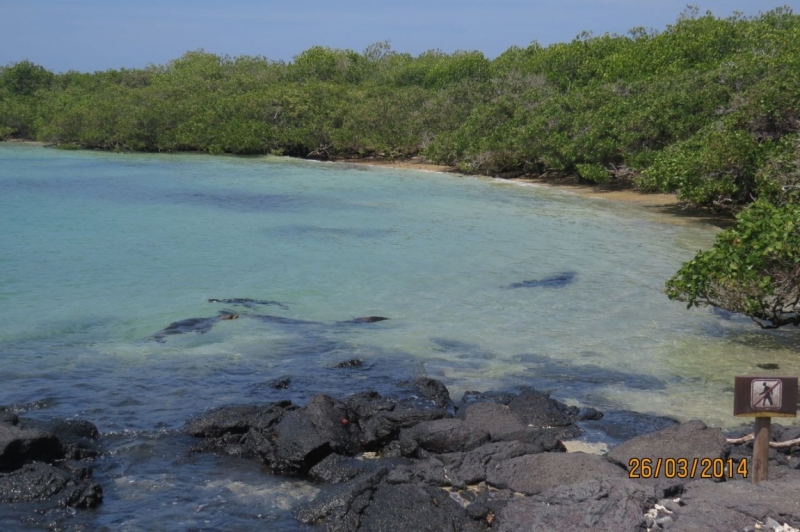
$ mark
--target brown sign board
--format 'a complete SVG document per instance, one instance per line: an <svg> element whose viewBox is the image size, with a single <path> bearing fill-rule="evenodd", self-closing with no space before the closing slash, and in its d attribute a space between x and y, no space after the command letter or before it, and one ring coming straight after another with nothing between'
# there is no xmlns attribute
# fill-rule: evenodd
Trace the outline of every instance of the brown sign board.
<svg viewBox="0 0 800 532"><path fill-rule="evenodd" d="M734 416L763 417L796 417L798 404L798 377L763 376L735 376L734 405Z"/></svg>

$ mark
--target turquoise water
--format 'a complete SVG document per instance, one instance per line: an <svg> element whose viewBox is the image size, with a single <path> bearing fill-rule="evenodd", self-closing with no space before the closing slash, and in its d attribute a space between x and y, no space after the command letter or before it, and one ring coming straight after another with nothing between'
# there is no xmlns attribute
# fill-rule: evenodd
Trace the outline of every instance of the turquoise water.
<svg viewBox="0 0 800 532"><path fill-rule="evenodd" d="M795 331L760 331L747 319L720 316L704 309L690 311L660 293L665 279L700 248L709 248L717 231L713 226L683 224L641 208L549 189L443 174L266 158L66 152L26 145L0 146L0 404L15 404L32 416L80 416L95 422L105 436L110 455L99 464L98 477L110 488L92 523L118 529L146 529L166 519L178 530L207 526L259 527L265 518L275 527L296 527L286 509L314 489L287 479L267 478L249 466L227 464L228 474L220 473L220 457L185 457L189 442L178 433L185 419L216 405L290 398L301 402L317 391L339 396L363 389L391 390L398 380L424 374L443 380L457 398L463 391L535 386L571 403L643 411L730 426L733 375L757 372L756 363L779 363L783 374L800 373L800 335ZM147 338L172 322L192 317L212 317L224 308L241 313L240 319L218 322L208 333L168 336L162 344ZM246 308L209 303L208 298L270 299L287 305ZM566 282L510 289L512 284L556 276ZM375 324L336 323L368 314L391 318ZM251 314L287 317L316 323L281 323L250 318ZM366 365L359 369L332 369L333 363L361 357ZM264 384L280 376L293 379L287 390L274 390ZM164 509L144 516L137 508L154 505Z"/></svg>

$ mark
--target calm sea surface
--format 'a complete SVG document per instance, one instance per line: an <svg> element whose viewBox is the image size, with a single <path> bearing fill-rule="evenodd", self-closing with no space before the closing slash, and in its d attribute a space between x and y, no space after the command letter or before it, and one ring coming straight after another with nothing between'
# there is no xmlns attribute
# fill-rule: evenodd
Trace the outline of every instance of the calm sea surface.
<svg viewBox="0 0 800 532"><path fill-rule="evenodd" d="M289 159L67 152L26 145L0 145L0 404L12 404L31 417L82 417L96 423L103 435L104 454L94 475L105 486L106 502L95 512L80 512L73 520L112 530L298 529L289 511L298 501L315 493L315 488L297 480L266 475L251 462L186 453L192 441L179 432L186 419L216 405L289 399L302 403L318 391L339 397L364 389L393 390L399 380L425 374L445 382L456 399L466 390L511 389L525 384L550 391L564 401L607 409L629 409L731 426L733 375L760 372L756 363L779 363L782 373L800 374L800 334L796 331L761 332L749 320L686 308L661 294L664 281L699 249L709 248L718 230L710 226L680 224L645 209L548 189L440 174L297 161ZM147 338L179 319L215 317L224 308L241 314L238 320L220 321L208 333L168 336L162 344ZM208 298L253 298L283 303L247 308L208 302ZM0 529L23 527L12 510L0 508ZM392 318L375 324L336 323L371 314ZM364 359L363 368L333 369L333 364L352 358ZM283 376L292 379L289 388L275 391L266 383ZM287 323L255 314L303 320Z"/></svg>

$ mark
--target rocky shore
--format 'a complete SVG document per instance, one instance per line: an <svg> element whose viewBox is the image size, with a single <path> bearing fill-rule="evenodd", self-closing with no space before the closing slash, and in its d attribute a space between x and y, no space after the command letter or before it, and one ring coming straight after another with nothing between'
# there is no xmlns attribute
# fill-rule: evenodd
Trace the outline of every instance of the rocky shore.
<svg viewBox="0 0 800 532"><path fill-rule="evenodd" d="M595 409L570 407L537 390L525 389L515 393L469 392L453 403L444 384L424 377L401 384L413 392L401 400L366 391L339 399L317 394L302 406L285 401L254 405L236 405L210 410L187 422L185 431L197 440L185 453L216 453L253 460L272 474L304 479L320 488L315 498L292 510L298 522L331 531L485 531L664 530L711 531L792 530L800 528L800 446L771 450L770 480L756 486L742 476L741 461L750 459L748 444L732 446L723 431L698 421L682 423L640 414L642 431L663 427L631 438L602 455L564 451L586 429L614 434L616 422ZM89 421L69 420L35 421L18 417L14 412L0 406L0 504L39 504L34 508L93 508L102 502L103 488L92 480L91 464L98 451L98 431ZM730 467L715 478L702 478L701 468L691 475L637 467L638 462L676 459L721 460ZM800 427L775 430L775 440L796 440Z"/></svg>
<svg viewBox="0 0 800 532"><path fill-rule="evenodd" d="M98 435L97 429L92 423L82 420L54 420L46 422L20 418L4 407L0 407L0 503L18 503L49 502L53 506L63 508L94 508L103 501L103 489L92 479L91 460L99 454L96 442Z"/></svg>

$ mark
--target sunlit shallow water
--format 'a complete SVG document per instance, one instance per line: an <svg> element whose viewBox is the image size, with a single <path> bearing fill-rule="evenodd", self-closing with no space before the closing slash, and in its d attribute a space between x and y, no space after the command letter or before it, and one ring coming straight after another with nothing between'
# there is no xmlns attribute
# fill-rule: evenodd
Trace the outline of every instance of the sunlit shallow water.
<svg viewBox="0 0 800 532"><path fill-rule="evenodd" d="M560 400L607 409L630 409L727 426L739 424L731 415L733 375L760 372L757 363L778 363L782 374L800 374L800 334L796 331L759 331L749 320L688 309L660 293L665 280L699 249L709 248L717 231L713 226L680 224L645 209L541 187L519 186L450 175L282 159L66 152L30 146L0 146L0 404L30 405L27 416L81 416L99 425L109 452L99 463L97 475L106 488L106 502L91 518L94 525L120 529L150 529L166 520L174 530L222 528L296 527L287 511L296 501L313 494L313 487L289 479L267 477L252 464L211 457L187 457L188 441L178 432L185 420L205 409L223 404L291 399L302 402L318 391L340 397L361 389L395 390L397 381L421 374L443 380L456 398L465 390L507 389L527 385L552 391ZM168 336L163 344L147 338L172 322L193 317L211 317L224 308L241 313L241 319L217 323L209 333ZM207 298L273 299L288 306L235 307L209 303ZM252 319L253 314L280 316L317 323L279 323ZM368 314L392 319L374 324L336 323ZM354 357L365 360L362 369L332 369L335 363ZM280 377L292 378L289 388L275 391L265 383ZM516 288L512 284L562 278Z"/></svg>

